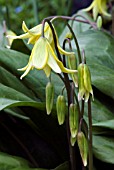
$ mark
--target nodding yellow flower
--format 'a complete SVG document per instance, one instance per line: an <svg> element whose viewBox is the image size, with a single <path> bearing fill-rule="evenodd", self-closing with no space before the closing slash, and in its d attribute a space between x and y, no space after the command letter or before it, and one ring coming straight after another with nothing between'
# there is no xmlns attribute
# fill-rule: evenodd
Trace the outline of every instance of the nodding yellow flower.
<svg viewBox="0 0 114 170"><path fill-rule="evenodd" d="M25 23L23 21L22 28L25 33L21 35L17 36L7 36L8 38L17 39L28 39L28 43L34 44L28 64L23 68L17 70L24 71L25 71L23 75L22 74L21 79L28 74L31 69L35 68L39 70L44 70L44 71L48 78L49 77L51 72L51 69L57 73L62 73L60 72L69 73L73 73L77 72L76 70L72 70L65 68L62 62L58 60L58 59L54 51L55 51L53 36L50 26L46 23L45 24L44 31L45 37L42 37L41 33L42 25L43 24L40 24L36 26L31 29L28 29ZM74 54L74 52L68 52L64 50L60 47L57 35L55 30L55 34L57 39L57 44L59 52L62 54L69 56Z"/></svg>
<svg viewBox="0 0 114 170"><path fill-rule="evenodd" d="M111 16L112 15L107 12L107 4L108 0L94 0L88 8L84 9L84 11L88 11L92 10L93 12L93 16L94 20L96 20L99 13L100 14L101 14L110 18Z"/></svg>
<svg viewBox="0 0 114 170"><path fill-rule="evenodd" d="M35 44L32 50L31 56L30 56L28 64L24 68L20 69L17 70L24 71L25 71L23 75L22 74L21 79L28 74L31 69L35 68L39 70L42 70L43 69L47 77L49 77L50 76L51 68L54 72L59 73L63 72L68 73L74 73L77 71L75 70L71 70L64 67L62 62L58 60L57 56L56 55L47 38L43 37L40 37Z"/></svg>
<svg viewBox="0 0 114 170"><path fill-rule="evenodd" d="M28 44L35 44L37 41L41 36L41 34L42 24L40 24L36 26L31 29L28 29L24 21L23 20L22 27L22 28L25 33L21 35L17 36L13 36L9 35L6 36L10 39L28 39ZM45 36L48 40L54 50L54 43L53 36L50 26L49 27L48 23L45 23L44 31L45 35ZM59 49L60 54L63 54L69 56L75 53L71 52L67 52L61 48L58 40L57 34L55 30L55 27L54 29L57 41L58 51Z"/></svg>

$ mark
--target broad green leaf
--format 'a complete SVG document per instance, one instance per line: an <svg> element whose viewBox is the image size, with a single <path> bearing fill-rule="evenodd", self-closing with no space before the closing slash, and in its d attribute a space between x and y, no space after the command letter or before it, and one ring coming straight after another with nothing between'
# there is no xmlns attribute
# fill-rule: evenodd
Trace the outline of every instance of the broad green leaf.
<svg viewBox="0 0 114 170"><path fill-rule="evenodd" d="M16 78L16 75L9 72L9 71L2 67L0 67L0 76L1 74L0 79L0 83L4 84L4 85L13 88L11 89L15 89L15 90L25 94L27 96L33 99L36 99L35 95L28 87L27 89L26 83L25 85L22 81L21 82L17 76Z"/></svg>
<svg viewBox="0 0 114 170"><path fill-rule="evenodd" d="M20 166L28 167L28 162L25 160L21 158L12 156L4 153L0 152L0 170L9 170L16 167L22 167ZM1 169L2 168L4 169Z"/></svg>
<svg viewBox="0 0 114 170"><path fill-rule="evenodd" d="M41 103L38 102L33 100L22 93L19 92L9 87L5 86L1 84L0 85L0 110L1 110L8 107L21 106L32 106L40 109L44 109L45 108L45 104Z"/></svg>
<svg viewBox="0 0 114 170"><path fill-rule="evenodd" d="M93 124L93 134L97 134L98 135L99 134L112 135L110 136L114 135L114 117L112 120L108 120L96 123Z"/></svg>
<svg viewBox="0 0 114 170"><path fill-rule="evenodd" d="M94 134L93 139L93 152L95 156L96 157L104 162L105 162L109 163L114 164L114 137L109 137L99 136L95 136Z"/></svg>
<svg viewBox="0 0 114 170"><path fill-rule="evenodd" d="M92 118L93 124L101 123L105 121L114 119L114 116L112 112L107 108L105 107L107 106L105 106L95 98L95 99L92 103ZM87 119L88 116L87 111L87 105L85 102L85 117L87 121L88 117Z"/></svg>
<svg viewBox="0 0 114 170"><path fill-rule="evenodd" d="M100 127L114 130L114 119L110 120L109 120L96 123L93 124L94 127Z"/></svg>
<svg viewBox="0 0 114 170"><path fill-rule="evenodd" d="M11 115L25 120L29 120L30 118L26 116L25 115L22 110L18 107L11 107L13 108L4 109L5 112Z"/></svg>

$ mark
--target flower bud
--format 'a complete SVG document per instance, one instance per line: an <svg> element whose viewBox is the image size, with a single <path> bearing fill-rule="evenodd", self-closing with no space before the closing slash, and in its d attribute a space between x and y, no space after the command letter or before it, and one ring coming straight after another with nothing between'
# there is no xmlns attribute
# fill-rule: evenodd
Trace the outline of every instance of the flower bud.
<svg viewBox="0 0 114 170"><path fill-rule="evenodd" d="M88 147L87 138L86 140L85 136L83 132L79 132L77 135L77 139L78 145L80 152L80 153L84 166L87 166L87 161L88 151Z"/></svg>
<svg viewBox="0 0 114 170"><path fill-rule="evenodd" d="M89 68L85 63L84 66L84 85L87 92L92 94L92 98L93 96L93 92L91 84L91 76ZM87 97L85 93L85 101L88 101L88 97L89 98L87 93Z"/></svg>
<svg viewBox="0 0 114 170"><path fill-rule="evenodd" d="M81 99L85 99L83 97L86 91L84 85L84 64L80 63L82 64L79 64L78 69L78 82L79 88L78 99L80 102Z"/></svg>
<svg viewBox="0 0 114 170"><path fill-rule="evenodd" d="M84 99L85 96L85 102L87 102L89 98L90 93L91 93L93 98L93 92L91 84L91 76L89 68L86 64L82 64L82 62L78 67L78 79L79 89L78 98L79 100Z"/></svg>
<svg viewBox="0 0 114 170"><path fill-rule="evenodd" d="M72 33L70 32L68 32L65 37L66 38L73 39Z"/></svg>
<svg viewBox="0 0 114 170"><path fill-rule="evenodd" d="M98 16L97 21L97 28L100 29L101 29L102 25L102 17L100 16Z"/></svg>
<svg viewBox="0 0 114 170"><path fill-rule="evenodd" d="M77 70L77 62L75 54L72 54L72 55L68 57L68 67L73 70ZM70 75L76 87L78 87L78 78L77 73L74 73L70 74Z"/></svg>
<svg viewBox="0 0 114 170"><path fill-rule="evenodd" d="M73 138L72 135L70 138L71 146L74 146L76 141L76 137Z"/></svg>
<svg viewBox="0 0 114 170"><path fill-rule="evenodd" d="M50 82L49 81L46 87L46 106L47 114L49 115L51 112L53 106L54 94L54 87L52 83Z"/></svg>
<svg viewBox="0 0 114 170"><path fill-rule="evenodd" d="M77 105L75 104L70 104L69 111L69 120L70 130L72 138L75 138L77 134L78 130L79 117Z"/></svg>
<svg viewBox="0 0 114 170"><path fill-rule="evenodd" d="M63 95L59 95L57 99L56 106L57 112L57 116L59 125L62 125L63 124L65 120L66 108L66 104L65 97Z"/></svg>

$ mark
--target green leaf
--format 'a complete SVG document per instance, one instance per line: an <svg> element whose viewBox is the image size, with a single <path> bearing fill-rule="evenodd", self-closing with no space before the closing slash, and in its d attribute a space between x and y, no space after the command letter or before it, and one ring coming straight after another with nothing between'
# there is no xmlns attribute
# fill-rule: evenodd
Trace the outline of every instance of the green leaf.
<svg viewBox="0 0 114 170"><path fill-rule="evenodd" d="M9 87L5 86L1 84L0 85L0 110L4 109L5 108L17 106L30 106L38 108L42 110L43 109L45 109L45 104L38 102L35 101L25 95L24 94L17 91Z"/></svg>
<svg viewBox="0 0 114 170"><path fill-rule="evenodd" d="M94 127L98 127L107 128L113 130L114 130L114 119L110 120L104 121L97 123L93 124Z"/></svg>
<svg viewBox="0 0 114 170"><path fill-rule="evenodd" d="M4 153L0 152L0 170L11 170L13 168L24 166L24 167L28 167L28 162L25 160L21 158L12 156Z"/></svg>
<svg viewBox="0 0 114 170"><path fill-rule="evenodd" d="M5 112L11 115L25 120L29 120L30 118L24 115L23 111L19 108L17 107L11 107L13 108L5 109L4 110Z"/></svg>
<svg viewBox="0 0 114 170"><path fill-rule="evenodd" d="M101 123L108 120L114 119L114 116L112 112L105 106L95 98L95 99L92 103L92 118L93 124L100 123ZM86 121L88 118L87 109L87 105L85 102L85 116L84 114Z"/></svg>
<svg viewBox="0 0 114 170"><path fill-rule="evenodd" d="M60 165L53 169L54 170L69 170L69 163L68 162L64 162L64 163Z"/></svg>
<svg viewBox="0 0 114 170"><path fill-rule="evenodd" d="M114 164L114 137L107 137L95 136L94 134L93 139L93 152L95 156L96 157L104 162L105 162L109 163Z"/></svg>

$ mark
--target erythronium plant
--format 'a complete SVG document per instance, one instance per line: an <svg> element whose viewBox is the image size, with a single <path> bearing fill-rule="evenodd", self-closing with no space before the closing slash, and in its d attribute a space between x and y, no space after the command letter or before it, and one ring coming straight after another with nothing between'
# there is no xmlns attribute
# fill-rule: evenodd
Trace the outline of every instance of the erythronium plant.
<svg viewBox="0 0 114 170"><path fill-rule="evenodd" d="M23 68L19 69L21 71L25 71L21 78L25 77L31 69L43 70L48 78L49 78L49 82L46 87L46 107L48 116L51 112L53 107L54 100L53 102L54 96L54 86L51 80L51 71L53 71L61 78L63 82L65 87L61 89L62 93L58 96L56 105L57 111L57 115L59 126L66 122L67 135L68 138L69 150L70 170L80 170L87 166L89 167L89 170L92 170L92 128L91 105L91 95L93 98L93 92L91 84L91 76L89 68L85 61L86 61L85 56L83 56L83 61L77 39L70 25L68 23L69 32L63 42L63 48L60 46L57 34L55 28L53 24L54 20L61 18L64 20L72 20L78 22L82 22L90 24L96 28L96 24L94 24L87 20L79 20L75 18L69 17L60 16L58 17L50 17L43 20L42 24L36 26L31 29L28 29L24 21L22 27L24 34L17 36L8 36L9 38L16 39L28 39L28 43L30 43L34 45L27 65ZM88 121L89 119L88 129L84 130L84 126L85 122L83 117L84 113L84 103L88 101ZM72 50L72 44L71 42L73 38L76 45L76 49L78 53L78 57ZM66 51L65 47L66 43L69 44L69 48L70 52ZM67 98L65 97L64 92L65 88L67 93Z"/></svg>

